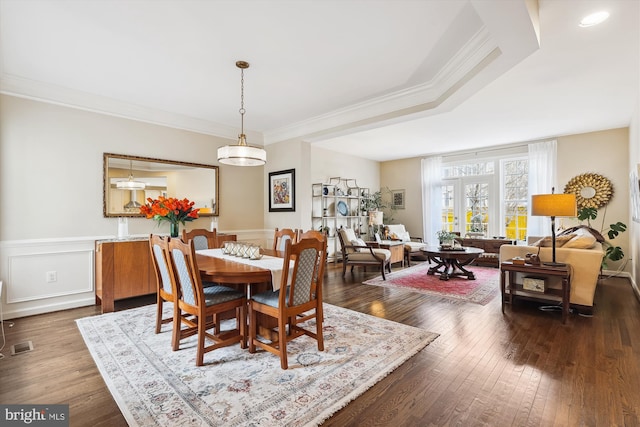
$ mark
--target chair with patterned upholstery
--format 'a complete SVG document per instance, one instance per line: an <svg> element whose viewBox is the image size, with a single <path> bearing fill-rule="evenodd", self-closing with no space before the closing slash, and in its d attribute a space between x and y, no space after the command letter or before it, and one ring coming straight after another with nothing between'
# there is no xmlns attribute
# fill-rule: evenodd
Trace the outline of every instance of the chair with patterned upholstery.
<svg viewBox="0 0 640 427"><path fill-rule="evenodd" d="M323 313L322 308L322 279L324 275L324 267L326 263L326 241L321 241L315 238L304 238L297 243L285 242L285 254L280 289L274 292L270 291L253 295L249 302L249 351L254 354L256 346L279 356L282 369L288 369L287 350L287 343L303 334L316 339L319 352L324 350L324 344L322 330ZM257 339L257 313L277 319L278 340L268 342ZM316 319L315 331L303 327L300 323L312 318ZM292 272L289 268L293 264Z"/></svg>
<svg viewBox="0 0 640 427"><path fill-rule="evenodd" d="M272 250L284 251L285 244L287 240L291 240L292 243L295 243L297 239L297 234L298 234L297 230L292 229L288 228L282 229L275 228L273 242Z"/></svg>
<svg viewBox="0 0 640 427"><path fill-rule="evenodd" d="M210 231L205 229L195 229L188 231L183 229L182 235L182 239L185 243L189 240L193 240L195 249L196 250L212 249L217 247L218 243L217 234L217 230Z"/></svg>
<svg viewBox="0 0 640 427"><path fill-rule="evenodd" d="M390 262L391 252L386 249L374 248L367 246L363 240L357 237L353 229L347 228L341 228L338 232L338 236L340 242L343 260L343 276L345 275L347 266L351 266L351 271L353 274L353 267L357 265L362 266L366 269L367 266L374 266L380 269L383 279L386 280L385 273L385 269L391 272Z"/></svg>
<svg viewBox="0 0 640 427"><path fill-rule="evenodd" d="M156 278L157 288L157 312L155 334L161 333L162 324L173 323L173 330L180 327L178 320L179 316L179 312L177 309L175 289L173 289L169 263L168 243L171 238L152 234L149 239L152 263ZM164 302L169 302L173 304L174 311L173 316L165 319L162 318Z"/></svg>
<svg viewBox="0 0 640 427"><path fill-rule="evenodd" d="M171 277L179 293L178 308L182 312L194 316L193 320L182 318L182 323L188 327L180 330L178 338L173 349L178 350L180 341L188 336L197 335L196 366L202 366L205 353L239 342L242 348L246 348L247 299L245 293L225 286L216 285L203 287L196 259L194 244L191 240L186 243L179 239L172 239L169 243L169 252L171 263ZM219 325L206 321L210 318L217 319L218 315L235 309L236 326L233 330L219 331ZM213 333L207 331L212 328L216 328ZM211 345L206 345L207 340L212 341Z"/></svg>

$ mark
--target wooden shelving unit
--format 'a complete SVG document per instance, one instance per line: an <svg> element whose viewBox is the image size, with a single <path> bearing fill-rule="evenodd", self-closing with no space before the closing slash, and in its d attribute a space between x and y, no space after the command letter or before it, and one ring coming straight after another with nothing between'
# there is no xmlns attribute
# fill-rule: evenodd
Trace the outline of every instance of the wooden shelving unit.
<svg viewBox="0 0 640 427"><path fill-rule="evenodd" d="M327 183L312 183L312 227L316 230L325 230L328 237L328 260L336 262L341 259L340 244L336 232L342 227L354 229L357 235L367 235L368 219L364 201L369 197L369 189L358 186L356 180L338 177L331 177Z"/></svg>

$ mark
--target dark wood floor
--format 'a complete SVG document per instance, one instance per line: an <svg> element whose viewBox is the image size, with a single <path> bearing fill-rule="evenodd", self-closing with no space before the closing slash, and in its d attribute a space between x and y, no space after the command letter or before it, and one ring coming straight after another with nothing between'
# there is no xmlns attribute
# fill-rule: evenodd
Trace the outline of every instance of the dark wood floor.
<svg viewBox="0 0 640 427"><path fill-rule="evenodd" d="M561 325L560 312L544 312L537 309L537 304L519 301L502 316L499 296L485 306L360 284L377 273L357 271L354 276L341 277L341 269L331 263L325 285L325 302L440 333L440 337L326 422L327 426L593 426L640 426L640 307L627 279L604 279L597 288L593 318L572 314L565 325ZM98 307L87 307L15 320L13 328L5 326L7 342L0 365L0 402L4 404L70 404L71 426L120 426L126 423L100 375L75 325L75 319L100 313ZM33 340L35 351L9 357L9 346L26 340ZM149 302L139 299L116 305L120 309Z"/></svg>

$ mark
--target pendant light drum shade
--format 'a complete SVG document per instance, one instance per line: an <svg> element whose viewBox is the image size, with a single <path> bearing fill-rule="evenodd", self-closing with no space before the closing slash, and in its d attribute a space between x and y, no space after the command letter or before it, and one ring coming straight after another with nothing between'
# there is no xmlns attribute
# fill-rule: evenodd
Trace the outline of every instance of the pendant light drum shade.
<svg viewBox="0 0 640 427"><path fill-rule="evenodd" d="M266 151L262 148L246 144L246 136L244 133L244 116L245 112L244 103L244 69L249 68L249 63L244 61L237 61L236 65L241 71L241 107L239 111L241 115L241 132L239 136L237 145L228 145L218 148L217 156L219 163L237 166L260 166L266 164Z"/></svg>
<svg viewBox="0 0 640 427"><path fill-rule="evenodd" d="M260 166L266 164L266 153L264 149L247 145L229 145L218 148L218 160L220 163L237 166Z"/></svg>

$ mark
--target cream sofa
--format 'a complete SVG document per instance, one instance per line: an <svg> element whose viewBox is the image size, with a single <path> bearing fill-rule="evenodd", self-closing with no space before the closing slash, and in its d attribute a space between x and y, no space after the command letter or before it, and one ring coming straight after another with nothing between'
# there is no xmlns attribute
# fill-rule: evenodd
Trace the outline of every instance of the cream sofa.
<svg viewBox="0 0 640 427"><path fill-rule="evenodd" d="M556 261L569 264L572 268L572 272L570 296L570 303L575 306L584 306L590 311L593 305L593 301L596 287L598 282L601 264L604 252L601 243L595 242L592 248L587 249L556 247ZM501 262L507 261L515 257L525 258L525 254L537 254L540 248L539 256L542 262L550 262L552 259L552 247L547 247L508 245L502 245L500 249L499 257ZM560 283L551 281L548 286L560 288ZM522 279L518 278L517 282Z"/></svg>

